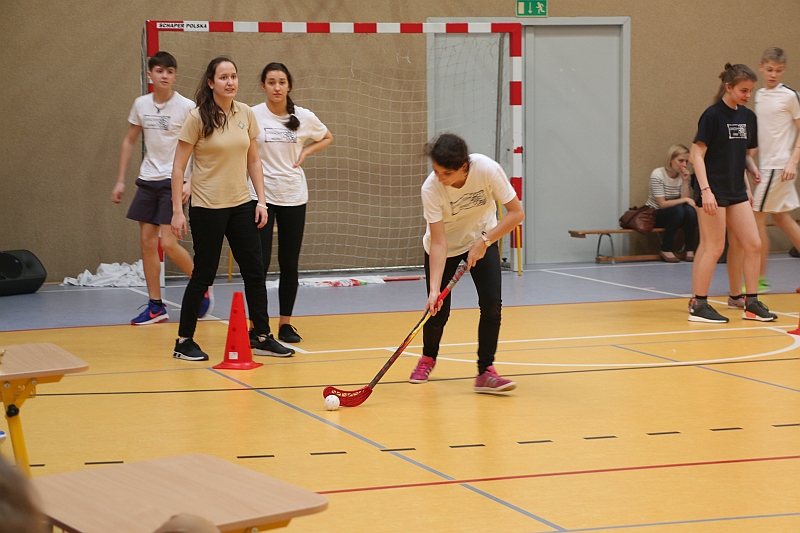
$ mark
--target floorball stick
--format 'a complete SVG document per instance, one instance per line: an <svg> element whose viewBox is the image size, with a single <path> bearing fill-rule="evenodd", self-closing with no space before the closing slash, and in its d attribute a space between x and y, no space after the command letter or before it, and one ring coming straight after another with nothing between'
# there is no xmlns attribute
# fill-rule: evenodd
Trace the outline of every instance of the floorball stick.
<svg viewBox="0 0 800 533"><path fill-rule="evenodd" d="M363 403L371 394L375 386L414 338L430 317L428 310L426 310L423 316L411 332L405 339L368 385L357 390L353 391L346 391L330 386L326 387L323 392L323 398L333 394L338 397L341 406L354 407ZM461 261L457 270L445 289L440 294L437 301L437 305L443 301L466 271L467 265L466 261Z"/></svg>

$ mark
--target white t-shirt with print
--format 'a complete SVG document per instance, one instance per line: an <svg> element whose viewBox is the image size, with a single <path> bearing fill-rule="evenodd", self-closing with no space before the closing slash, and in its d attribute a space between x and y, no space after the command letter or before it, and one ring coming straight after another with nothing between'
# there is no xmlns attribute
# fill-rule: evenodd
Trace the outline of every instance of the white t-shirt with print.
<svg viewBox="0 0 800 533"><path fill-rule="evenodd" d="M781 84L772 89L761 88L757 91L755 97L755 108L758 124L758 156L760 169L783 169L788 162L794 149L797 134L797 130L794 120L800 118L800 101L795 91Z"/></svg>
<svg viewBox="0 0 800 533"><path fill-rule="evenodd" d="M497 225L496 208L496 201L505 204L517 196L500 165L490 158L481 154L471 154L469 170L465 184L460 188L442 185L433 172L426 179L421 190L424 216L428 224L423 241L425 252L430 253L431 236L430 225L443 220L447 245L447 257L454 257L467 251L483 232L488 232Z"/></svg>
<svg viewBox="0 0 800 533"><path fill-rule="evenodd" d="M141 96L136 99L133 105L128 118L129 123L142 127L145 147L145 153L140 167L139 178L145 181L157 181L170 178L179 135L183 124L190 111L195 108L195 103L174 91L171 98L163 104L155 105L153 93Z"/></svg>
<svg viewBox="0 0 800 533"><path fill-rule="evenodd" d="M265 194L267 203L284 206L305 205L308 201L308 189L305 174L302 167L293 168L305 144L322 140L327 132L327 128L316 116L313 112L295 105L295 115L301 123L297 131L290 130L284 124L290 116L277 116L270 111L265 102L251 107L259 124L259 134L256 139L261 159L265 185ZM253 186L250 184L251 198L257 199Z"/></svg>

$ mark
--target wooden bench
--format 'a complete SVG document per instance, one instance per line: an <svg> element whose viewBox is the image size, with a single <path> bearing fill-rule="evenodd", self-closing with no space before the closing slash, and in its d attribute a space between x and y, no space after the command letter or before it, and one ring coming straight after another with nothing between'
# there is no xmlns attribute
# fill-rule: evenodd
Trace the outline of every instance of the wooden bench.
<svg viewBox="0 0 800 533"><path fill-rule="evenodd" d="M596 262L610 262L615 265L617 261L641 261L656 260L660 259L660 254L654 254L635 255L625 256L616 256L613 241L611 234L629 234L638 233L634 230L628 229L602 229L600 230L568 230L571 237L576 238L586 238L587 235L599 235L598 239L596 253ZM607 256L600 253L601 244L604 236L608 237L611 249L611 255ZM665 228L654 228L650 233L663 233Z"/></svg>
<svg viewBox="0 0 800 533"><path fill-rule="evenodd" d="M660 254L649 254L625 256L616 256L613 243L612 234L629 234L638 233L633 229L619 229L581 230L568 230L571 237L576 238L586 238L587 235L598 235L596 255L596 262L609 262L615 265L617 261L639 261L660 260ZM601 242L604 236L607 236L611 247L611 255L607 256L600 253ZM649 233L663 233L665 228L655 228ZM774 226L773 222L770 221L765 224L769 227ZM683 254L676 254L677 257L683 258ZM800 218L795 221L800 224Z"/></svg>

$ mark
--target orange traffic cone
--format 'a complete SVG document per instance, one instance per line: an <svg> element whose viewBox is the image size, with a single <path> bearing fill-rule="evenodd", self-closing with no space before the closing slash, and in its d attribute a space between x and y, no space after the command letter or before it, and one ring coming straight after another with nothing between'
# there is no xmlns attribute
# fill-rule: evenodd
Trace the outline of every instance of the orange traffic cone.
<svg viewBox="0 0 800 533"><path fill-rule="evenodd" d="M257 363L252 360L252 353L250 345L244 306L243 292L234 292L233 296L226 343L224 361L212 368L219 369L250 370L264 365L261 363Z"/></svg>
<svg viewBox="0 0 800 533"><path fill-rule="evenodd" d="M788 333L792 335L796 335L800 336L800 322L797 329L792 331L788 331Z"/></svg>

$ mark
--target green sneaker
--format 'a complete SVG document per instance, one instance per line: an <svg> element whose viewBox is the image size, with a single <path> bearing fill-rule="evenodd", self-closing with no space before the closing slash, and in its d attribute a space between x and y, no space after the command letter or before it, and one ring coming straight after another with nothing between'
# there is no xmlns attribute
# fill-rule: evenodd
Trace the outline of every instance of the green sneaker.
<svg viewBox="0 0 800 533"><path fill-rule="evenodd" d="M757 290L758 294L770 293L770 286L769 282L767 278L763 276L760 276L758 282L758 288ZM746 290L744 283L742 286L742 293L745 294Z"/></svg>

